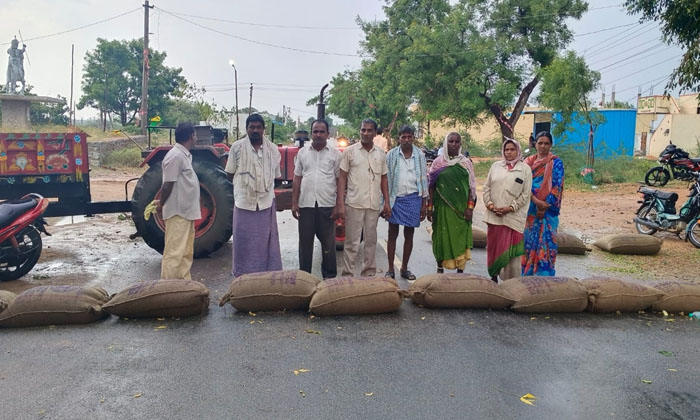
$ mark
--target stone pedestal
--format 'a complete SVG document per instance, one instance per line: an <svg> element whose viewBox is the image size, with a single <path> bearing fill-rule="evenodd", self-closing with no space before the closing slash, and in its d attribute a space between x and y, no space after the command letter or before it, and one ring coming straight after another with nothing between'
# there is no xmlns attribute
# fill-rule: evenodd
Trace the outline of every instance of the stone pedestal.
<svg viewBox="0 0 700 420"><path fill-rule="evenodd" d="M29 109L32 102L51 103L56 103L65 104L65 100L43 96L29 96L10 94L0 94L0 108L2 115L2 119L0 126L7 128L20 129L27 129L31 126Z"/></svg>

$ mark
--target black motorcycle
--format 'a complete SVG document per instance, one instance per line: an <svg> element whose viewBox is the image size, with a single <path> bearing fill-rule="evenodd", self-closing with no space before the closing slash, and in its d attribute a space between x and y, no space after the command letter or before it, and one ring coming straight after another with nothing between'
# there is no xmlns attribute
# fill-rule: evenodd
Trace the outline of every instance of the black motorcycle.
<svg viewBox="0 0 700 420"><path fill-rule="evenodd" d="M685 239L690 241L695 247L700 248L700 226L698 222L700 217L700 171L692 174L695 182L691 185L688 199L677 214L675 206L678 199L678 194L660 191L652 188L641 186L637 191L643 195L643 199L634 219L637 231L642 234L653 235L659 230L663 230L675 233L680 237L685 233Z"/></svg>
<svg viewBox="0 0 700 420"><path fill-rule="evenodd" d="M645 183L650 186L665 186L671 178L688 181L692 181L694 178L693 172L700 172L700 158L690 158L688 153L674 144L670 143L660 155L658 160L661 165L652 168L645 174Z"/></svg>

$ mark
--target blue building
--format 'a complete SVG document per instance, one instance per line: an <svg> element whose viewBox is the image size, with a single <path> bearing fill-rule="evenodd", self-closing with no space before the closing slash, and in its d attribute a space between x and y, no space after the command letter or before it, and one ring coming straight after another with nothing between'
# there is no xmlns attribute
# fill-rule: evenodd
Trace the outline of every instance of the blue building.
<svg viewBox="0 0 700 420"><path fill-rule="evenodd" d="M605 117L605 122L599 125L594 134L594 148L596 158L607 158L621 156L633 156L634 152L635 133L637 109L601 109L597 111ZM582 153L586 153L588 140L589 128L587 123L574 116L573 120L562 135L554 139L556 146L569 146ZM525 111L526 114L534 114L533 133L537 133L541 131L551 131L561 120L561 113L549 111Z"/></svg>

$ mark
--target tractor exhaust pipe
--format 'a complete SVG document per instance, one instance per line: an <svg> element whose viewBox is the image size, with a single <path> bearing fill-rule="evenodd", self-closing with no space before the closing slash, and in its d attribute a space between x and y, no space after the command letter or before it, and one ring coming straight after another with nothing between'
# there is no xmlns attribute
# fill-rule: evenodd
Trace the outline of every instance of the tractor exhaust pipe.
<svg viewBox="0 0 700 420"><path fill-rule="evenodd" d="M327 88L329 84L327 83L321 88L319 98L319 102L317 105L317 119L324 119L325 117L325 112L324 93L325 89Z"/></svg>

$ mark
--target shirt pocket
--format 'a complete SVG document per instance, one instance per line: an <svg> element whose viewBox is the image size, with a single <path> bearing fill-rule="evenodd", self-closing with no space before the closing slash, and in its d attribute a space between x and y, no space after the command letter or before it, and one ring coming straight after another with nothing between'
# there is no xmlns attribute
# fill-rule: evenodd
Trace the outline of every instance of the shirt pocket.
<svg viewBox="0 0 700 420"><path fill-rule="evenodd" d="M330 159L326 159L326 160L319 163L319 169L320 173L326 176L331 176L335 178L335 171L336 165L335 161L334 161Z"/></svg>
<svg viewBox="0 0 700 420"><path fill-rule="evenodd" d="M369 159L369 163L371 171L373 172L376 177L380 177L382 173L382 159L379 157L370 157Z"/></svg>
<svg viewBox="0 0 700 420"><path fill-rule="evenodd" d="M506 192L512 197L517 197L523 192L523 188L524 188L523 184L519 183L516 182L515 179L511 179L507 181L506 182Z"/></svg>

